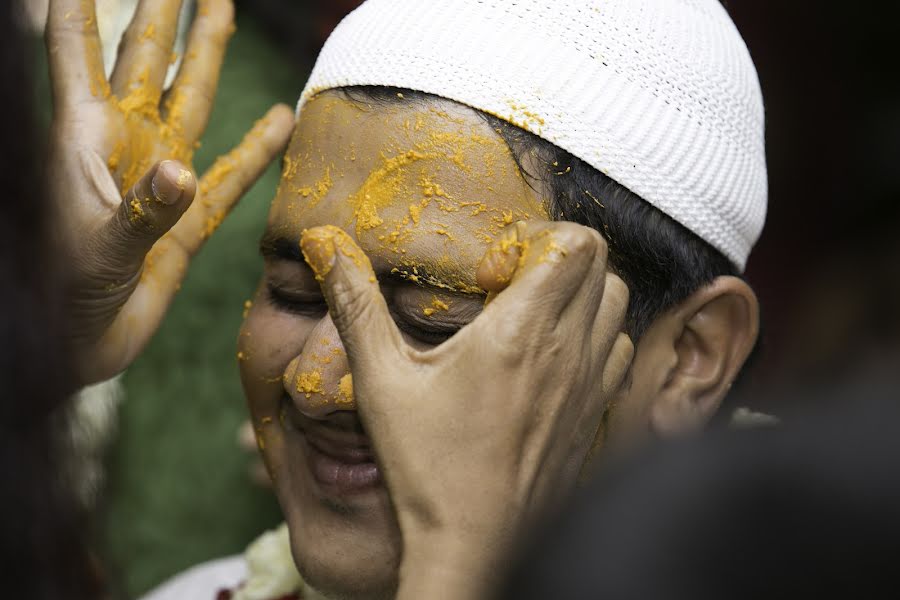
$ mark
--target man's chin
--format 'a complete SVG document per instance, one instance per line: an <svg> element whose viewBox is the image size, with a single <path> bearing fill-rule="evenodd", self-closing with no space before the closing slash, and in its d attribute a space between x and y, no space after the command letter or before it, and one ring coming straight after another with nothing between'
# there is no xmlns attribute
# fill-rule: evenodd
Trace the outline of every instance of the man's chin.
<svg viewBox="0 0 900 600"><path fill-rule="evenodd" d="M374 563L370 557L352 557L330 542L328 550L317 544L300 544L291 546L295 563L306 586L310 588L304 596L304 600L388 600L395 597L397 582L397 564Z"/></svg>
<svg viewBox="0 0 900 600"><path fill-rule="evenodd" d="M283 505L290 532L291 545L294 561L305 582L330 600L375 600L394 597L402 545L400 534L387 493L382 488L345 496L321 493L305 476L305 489L288 492L289 505Z"/></svg>

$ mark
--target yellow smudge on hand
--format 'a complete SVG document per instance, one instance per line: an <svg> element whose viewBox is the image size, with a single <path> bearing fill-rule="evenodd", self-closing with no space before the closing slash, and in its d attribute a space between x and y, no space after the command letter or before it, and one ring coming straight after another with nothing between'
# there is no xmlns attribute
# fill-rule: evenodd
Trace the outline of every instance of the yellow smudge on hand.
<svg viewBox="0 0 900 600"><path fill-rule="evenodd" d="M246 319L249 313L249 312L253 305L253 303L251 300L247 300L244 302L243 309L243 318Z"/></svg>
<svg viewBox="0 0 900 600"><path fill-rule="evenodd" d="M338 396L336 399L336 404L350 404L354 402L354 397L352 375L351 373L347 373L339 380L338 389Z"/></svg>
<svg viewBox="0 0 900 600"><path fill-rule="evenodd" d="M557 263L566 258L568 254L568 249L558 244L552 237L547 242L539 258L539 262L544 262Z"/></svg>
<svg viewBox="0 0 900 600"><path fill-rule="evenodd" d="M179 189L184 190L187 185L190 181L192 177L191 172L185 169L180 169L176 184Z"/></svg>
<svg viewBox="0 0 900 600"><path fill-rule="evenodd" d="M155 35L155 26L152 22L146 28L139 39L143 42L145 42L153 39Z"/></svg>
<svg viewBox="0 0 900 600"><path fill-rule="evenodd" d="M218 228L224 220L226 215L224 210L221 210L205 218L204 227L201 233L201 239L208 239Z"/></svg>
<svg viewBox="0 0 900 600"><path fill-rule="evenodd" d="M159 91L154 91L148 83L149 79L149 67L146 67L138 77L137 81L133 82L128 95L119 102L119 106L122 111L127 114L137 113L151 119L158 119L158 104L160 96Z"/></svg>
<svg viewBox="0 0 900 600"><path fill-rule="evenodd" d="M201 182L200 189L201 197L208 195L211 190L220 185L225 178L236 169L235 160L237 157L230 154L218 157L210 169L205 174ZM204 198L203 201L208 206L209 200Z"/></svg>
<svg viewBox="0 0 900 600"><path fill-rule="evenodd" d="M321 373L317 370L310 371L299 374L296 379L296 390L301 393L305 394L307 398L310 398L312 394L316 393L320 394L323 393Z"/></svg>
<svg viewBox="0 0 900 600"><path fill-rule="evenodd" d="M133 198L130 203L131 209L131 213L129 219L132 223L136 223L142 220L145 216L145 212L140 200Z"/></svg>
<svg viewBox="0 0 900 600"><path fill-rule="evenodd" d="M242 351L239 351L236 356L239 361L244 361L249 359L248 355Z"/></svg>
<svg viewBox="0 0 900 600"><path fill-rule="evenodd" d="M122 141L118 141L116 144L107 161L107 166L111 172L115 172L119 165L124 149L124 144Z"/></svg>

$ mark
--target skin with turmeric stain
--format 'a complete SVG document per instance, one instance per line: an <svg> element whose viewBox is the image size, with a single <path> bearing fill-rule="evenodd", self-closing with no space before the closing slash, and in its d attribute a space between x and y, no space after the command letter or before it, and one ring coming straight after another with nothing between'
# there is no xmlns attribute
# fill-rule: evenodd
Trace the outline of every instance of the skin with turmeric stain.
<svg viewBox="0 0 900 600"><path fill-rule="evenodd" d="M338 398L335 400L336 404L350 404L354 402L353 389L352 374L348 373L339 380L338 389Z"/></svg>
<svg viewBox="0 0 900 600"><path fill-rule="evenodd" d="M462 262L476 261L507 225L517 220L548 217L546 207L524 179L503 140L488 125L450 104L440 107L405 105L369 109L330 91L307 102L303 112L310 117L300 121L285 159L282 181L268 222L286 230L331 223L349 232L368 254L383 253L392 267L416 280L412 267L422 267L433 279L441 282L446 289L472 293L479 291L472 275L462 278L458 276ZM440 248L443 252L425 265L413 259L425 247ZM330 138L335 150L327 155L312 140ZM366 131L375 129L391 132L387 137L366 135Z"/></svg>
<svg viewBox="0 0 900 600"><path fill-rule="evenodd" d="M299 393L304 393L308 399L314 394L323 394L322 381L322 374L317 370L314 371L301 373L296 377L296 388Z"/></svg>
<svg viewBox="0 0 900 600"><path fill-rule="evenodd" d="M349 100L339 92L325 92L306 101L283 163L282 179L271 209L262 246L265 264L261 285L243 325L239 348L251 358L240 362L242 380L252 415L284 414L286 418L276 426L285 439L277 448L267 436L266 462L273 466L277 489L294 537L321 540L313 547L301 544L293 548L299 564L320 563L337 582L358 578L382 590L394 576L400 550L399 535L387 493L381 488L354 498L320 499L307 465L307 450L294 431L300 427L323 427L338 434L359 430L349 361L319 286L344 259L369 264L404 341L412 348L426 350L441 343L480 314L487 295L475 276L485 252L518 221L549 218L544 202L520 170L505 142L485 120L466 107L443 101L421 104L398 97L398 104L370 106ZM526 244L512 237L505 247L514 266Z"/></svg>

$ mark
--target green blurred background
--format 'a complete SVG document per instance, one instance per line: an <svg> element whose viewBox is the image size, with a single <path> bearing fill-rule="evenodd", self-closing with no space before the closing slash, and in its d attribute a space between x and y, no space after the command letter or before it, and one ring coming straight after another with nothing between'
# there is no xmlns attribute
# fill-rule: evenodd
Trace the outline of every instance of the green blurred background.
<svg viewBox="0 0 900 600"><path fill-rule="evenodd" d="M280 522L282 516L271 492L251 484L247 471L253 458L237 445L237 430L247 415L238 375L235 343L245 300L251 297L262 268L257 246L281 168L276 160L193 261L187 277L160 331L142 356L124 375L125 399L120 408L119 432L107 458L107 483L99 509L98 541L116 596L136 597L174 574L203 561L241 552L257 535ZM277 46L254 14L238 10L237 31L229 46L214 111L194 163L199 173L241 140L247 129L275 102L295 103L308 75L308 63ZM38 93L44 101L44 122L50 123L49 87L42 44L40 50Z"/></svg>

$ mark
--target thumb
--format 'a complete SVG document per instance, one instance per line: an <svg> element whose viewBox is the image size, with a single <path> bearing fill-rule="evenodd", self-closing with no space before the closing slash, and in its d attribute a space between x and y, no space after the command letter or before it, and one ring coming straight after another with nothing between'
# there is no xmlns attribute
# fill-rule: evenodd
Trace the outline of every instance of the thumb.
<svg viewBox="0 0 900 600"><path fill-rule="evenodd" d="M102 259L113 271L120 272L123 277L131 276L141 269L146 256L155 243L175 225L191 204L196 192L196 181L190 170L177 161L167 160L154 165L126 194L118 210L104 225L100 233L100 242L104 255Z"/></svg>
<svg viewBox="0 0 900 600"><path fill-rule="evenodd" d="M402 337L391 317L368 257L343 230L330 225L313 228L303 232L300 244L305 258L320 284L329 307L329 312L344 345L351 370L355 377L367 379L379 372L378 365L395 363L403 344Z"/></svg>

